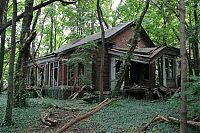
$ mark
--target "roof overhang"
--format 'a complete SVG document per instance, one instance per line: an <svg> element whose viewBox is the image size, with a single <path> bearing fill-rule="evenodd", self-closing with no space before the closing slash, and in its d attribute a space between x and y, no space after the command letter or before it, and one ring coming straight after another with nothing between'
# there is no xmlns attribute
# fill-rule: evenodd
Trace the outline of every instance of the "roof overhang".
<svg viewBox="0 0 200 133"><path fill-rule="evenodd" d="M166 55L175 56L175 57L179 56L179 50L175 48L163 46L163 47L146 48L138 48L134 50L134 52L131 57L131 61L137 62L145 64L151 64L155 62L156 60L157 59L161 57L161 56L165 54ZM113 49L109 49L108 53L112 55L117 57L121 57L126 55L128 50Z"/></svg>

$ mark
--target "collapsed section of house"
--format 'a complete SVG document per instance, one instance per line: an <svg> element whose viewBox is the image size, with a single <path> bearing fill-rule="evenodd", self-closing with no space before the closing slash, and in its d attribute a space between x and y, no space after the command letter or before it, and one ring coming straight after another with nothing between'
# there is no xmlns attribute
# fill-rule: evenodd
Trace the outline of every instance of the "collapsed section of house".
<svg viewBox="0 0 200 133"><path fill-rule="evenodd" d="M78 47L93 42L98 46L101 42L101 33L95 33L95 34L87 36L83 39L79 39L63 46L63 47L56 50L52 53L48 55L36 59L36 63L37 63L39 67L35 67L34 63L29 63L29 71L27 79L29 88L36 86L44 88L46 95L49 95L48 91L52 89L61 90L65 90L65 92L61 92L62 98L67 98L74 95L78 92L82 91L85 84L82 79L84 76L87 80L87 86L90 86L90 91L97 94L99 90L99 86L98 84L100 72L100 50L97 50L91 61L86 64L79 63L69 64L69 58ZM162 95L162 93L166 93L170 92L178 87L179 81L179 66L177 62L177 58L179 55L179 50L175 48L163 46L155 47L153 43L143 28L141 26L141 30L139 34L137 47L134 52L131 59L130 66L128 72L125 77L122 88L122 93L126 95L132 94L131 95L137 98L142 98L151 99L154 97L147 98L154 93L151 92L157 93L160 98ZM131 27L135 26L133 22L127 22L112 28L105 31L106 46L105 55L105 69L103 74L104 78L104 89L105 93L109 94L115 86L116 80L115 81L116 75L120 68L120 64L124 61L122 57L126 55L132 35ZM56 94L56 91L52 92ZM159 90L160 88L161 92Z"/></svg>

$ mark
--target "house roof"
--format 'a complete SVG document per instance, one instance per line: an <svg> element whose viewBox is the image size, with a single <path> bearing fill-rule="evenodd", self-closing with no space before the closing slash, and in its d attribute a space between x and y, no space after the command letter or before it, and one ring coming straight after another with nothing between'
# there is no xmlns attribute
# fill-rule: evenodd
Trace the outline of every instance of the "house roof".
<svg viewBox="0 0 200 133"><path fill-rule="evenodd" d="M171 47L163 46L161 47L145 48L136 48L134 51L133 55L131 59L133 61L142 63L146 64L150 64L152 63L158 58L165 54L168 55L175 56L179 56L179 49L178 49ZM128 50L129 49L111 49L109 50L109 54L111 54L117 56L121 56L126 54Z"/></svg>
<svg viewBox="0 0 200 133"><path fill-rule="evenodd" d="M101 32L96 33L91 35L89 35L84 38L73 41L68 44L67 44L60 48L52 52L54 53L58 53L74 48L84 44L86 44L93 41L100 41L101 37ZM121 31L125 28L133 24L132 20L131 22L123 23L116 26L112 28L105 30L105 39L107 39L113 36Z"/></svg>

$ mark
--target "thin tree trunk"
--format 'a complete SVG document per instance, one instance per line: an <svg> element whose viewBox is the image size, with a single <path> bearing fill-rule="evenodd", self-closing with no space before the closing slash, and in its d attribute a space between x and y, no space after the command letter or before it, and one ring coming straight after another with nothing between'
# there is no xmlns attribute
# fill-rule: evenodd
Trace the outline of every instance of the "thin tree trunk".
<svg viewBox="0 0 200 133"><path fill-rule="evenodd" d="M57 40L57 34L56 36L57 32L57 24L58 23L54 22L54 50L58 49L57 48L57 43L56 38ZM55 21L56 21L56 20L55 19Z"/></svg>
<svg viewBox="0 0 200 133"><path fill-rule="evenodd" d="M38 21L39 15L41 14L41 10L40 8L37 12L33 22L32 29L31 31L34 32ZM32 55L36 54L35 53L35 42L33 40L32 45Z"/></svg>
<svg viewBox="0 0 200 133"><path fill-rule="evenodd" d="M54 18L54 8L53 10L54 6L52 2L51 7L51 13L50 18L51 16L50 20L51 19L50 34L50 43L49 41L50 45L50 53L54 50L53 39L53 32Z"/></svg>
<svg viewBox="0 0 200 133"><path fill-rule="evenodd" d="M10 57L9 66L9 75L8 86L7 101L7 105L5 118L5 122L7 125L11 125L12 123L12 117L13 101L13 96L14 80L14 63L15 57L16 41L16 26L17 10L17 0L13 0L13 13L12 20L13 20L12 24L12 28L11 43Z"/></svg>
<svg viewBox="0 0 200 133"><path fill-rule="evenodd" d="M193 41L194 45L194 71L196 76L199 76L199 71L200 73L199 67L200 63L199 62L199 49L198 45L199 41L198 39L199 31L198 31L199 29L197 25L198 25L198 15L197 11L198 5L197 0L194 0L194 14L195 24L195 28L194 43Z"/></svg>
<svg viewBox="0 0 200 133"><path fill-rule="evenodd" d="M104 97L103 95L104 87L104 67L105 51L105 33L103 25L103 17L101 13L100 0L97 0L97 7L98 19L100 24L101 32L101 39L102 37L100 49L101 51L101 58L100 71L100 75L99 79L100 77L99 84L100 91L99 100L100 102L103 101Z"/></svg>
<svg viewBox="0 0 200 133"><path fill-rule="evenodd" d="M44 28L44 24L46 20L46 18L49 12L47 12L44 17L42 24L42 27L40 39L37 49L36 48L35 53L33 57L35 58L40 47L43 37Z"/></svg>
<svg viewBox="0 0 200 133"><path fill-rule="evenodd" d="M182 93L181 97L181 101L180 118L180 133L184 133L186 132L187 120L187 98L185 94L186 93L186 89L185 85L187 81L187 56L185 42L185 2L184 0L180 0L179 13L180 11L180 46L181 62L181 93Z"/></svg>
<svg viewBox="0 0 200 133"><path fill-rule="evenodd" d="M3 72L4 62L5 46L6 30L3 32L2 32L1 36L0 51L0 95L3 88ZM0 25L3 24L5 24L7 21L7 16L8 4L9 0L4 0L4 2L3 0L1 4L0 2Z"/></svg>
<svg viewBox="0 0 200 133"><path fill-rule="evenodd" d="M131 46L128 52L127 53L126 58L122 65L121 67L120 65L120 70L118 74L120 76L117 76L117 80L114 90L112 90L112 97L116 97L120 95L120 89L122 85L124 78L128 70L128 68L130 63L131 57L137 44L138 34L139 31L141 27L141 24L145 15L147 11L149 6L149 2L151 1L147 0L146 1L146 5L143 11L140 16L139 20L136 23L135 28L134 26L133 36L131 42Z"/></svg>
<svg viewBox="0 0 200 133"><path fill-rule="evenodd" d="M30 44L26 44L28 43L25 41L30 35L30 27L33 15L33 0L26 0L25 3L25 11L23 20L22 25L22 30L20 38L20 47L19 54L16 67L16 75L15 92L15 99L14 103L15 107L22 107L26 106L26 76L28 67L28 63L27 65L30 49ZM25 45L27 49L24 49Z"/></svg>

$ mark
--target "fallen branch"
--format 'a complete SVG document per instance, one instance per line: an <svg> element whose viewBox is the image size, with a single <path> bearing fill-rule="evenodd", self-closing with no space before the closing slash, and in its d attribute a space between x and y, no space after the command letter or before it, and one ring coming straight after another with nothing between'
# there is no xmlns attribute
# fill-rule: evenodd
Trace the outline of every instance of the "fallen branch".
<svg viewBox="0 0 200 133"><path fill-rule="evenodd" d="M87 118L94 114L103 108L107 105L111 103L111 102L115 100L116 99L110 99L112 100L105 99L104 101L97 106L96 107L95 109L90 111L85 114L78 116L74 119L68 123L66 124L55 132L57 133L61 133L67 129L72 126L76 123L77 123L82 120Z"/></svg>
<svg viewBox="0 0 200 133"><path fill-rule="evenodd" d="M73 99L77 98L77 97L83 90L84 89L88 86L85 85L83 86L79 89L79 90L74 93L68 98Z"/></svg>
<svg viewBox="0 0 200 133"><path fill-rule="evenodd" d="M156 122L158 120L169 122L177 123L180 124L180 120L176 118L172 117L167 117L163 116L158 113L156 113L156 115L149 121L150 122L146 124L135 133L142 133L140 132L145 131L150 124ZM199 122L188 120L187 123L188 125L193 126L200 127L200 122Z"/></svg>
<svg viewBox="0 0 200 133"><path fill-rule="evenodd" d="M180 124L180 120L176 118L172 117L165 117L160 115L159 117L158 115L159 118L163 120L168 122L172 122ZM189 120L188 119L187 124L193 126L200 127L200 122L197 122Z"/></svg>
<svg viewBox="0 0 200 133"><path fill-rule="evenodd" d="M158 117L159 113L156 113L156 114L149 122L139 129L136 133L139 133L146 130L150 124L154 122L157 117Z"/></svg>
<svg viewBox="0 0 200 133"><path fill-rule="evenodd" d="M44 98L37 92L37 91L33 86L32 89L36 92L37 96L38 97L42 99Z"/></svg>
<svg viewBox="0 0 200 133"><path fill-rule="evenodd" d="M42 123L48 126L54 126L58 124L57 120L54 120L50 118L50 112L44 112L43 111L42 116L41 120L42 118Z"/></svg>

